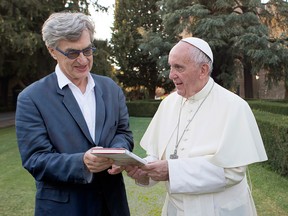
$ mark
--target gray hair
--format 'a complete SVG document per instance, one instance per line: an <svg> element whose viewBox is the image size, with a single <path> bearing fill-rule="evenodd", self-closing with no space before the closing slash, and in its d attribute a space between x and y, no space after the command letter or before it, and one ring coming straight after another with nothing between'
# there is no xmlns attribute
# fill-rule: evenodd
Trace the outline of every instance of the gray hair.
<svg viewBox="0 0 288 216"><path fill-rule="evenodd" d="M88 30L90 34L91 43L94 39L94 35L95 27L94 23L90 17L82 13L62 12L58 12L50 15L43 25L42 30L42 37L47 47L56 48L60 40L75 41L79 39L81 35L84 30Z"/></svg>
<svg viewBox="0 0 288 216"><path fill-rule="evenodd" d="M207 64L209 68L209 72L211 75L213 68L213 64L210 58L202 51L196 47L192 45L192 47L191 45L189 49L190 51L190 59L195 62L195 63L200 65L201 64Z"/></svg>

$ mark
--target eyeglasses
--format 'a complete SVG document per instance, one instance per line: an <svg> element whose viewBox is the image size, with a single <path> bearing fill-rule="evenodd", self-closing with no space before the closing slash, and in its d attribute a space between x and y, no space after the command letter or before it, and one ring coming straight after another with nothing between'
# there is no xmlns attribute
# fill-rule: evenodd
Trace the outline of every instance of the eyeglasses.
<svg viewBox="0 0 288 216"><path fill-rule="evenodd" d="M56 46L56 50L68 58L72 60L76 59L80 54L82 52L84 56L91 56L96 49L97 48L93 47L86 48L82 50L72 50L65 52L61 50L57 47Z"/></svg>

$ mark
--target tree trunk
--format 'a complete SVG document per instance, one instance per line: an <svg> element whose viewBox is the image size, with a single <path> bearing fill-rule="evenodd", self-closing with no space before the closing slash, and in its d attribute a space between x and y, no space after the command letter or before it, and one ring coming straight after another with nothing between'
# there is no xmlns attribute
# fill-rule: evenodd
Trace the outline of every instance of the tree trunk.
<svg viewBox="0 0 288 216"><path fill-rule="evenodd" d="M285 83L285 94L284 99L287 100L288 98L288 80L286 79L284 83Z"/></svg>
<svg viewBox="0 0 288 216"><path fill-rule="evenodd" d="M148 94L149 99L155 99L155 87L150 88L148 90L148 92L149 96Z"/></svg>
<svg viewBox="0 0 288 216"><path fill-rule="evenodd" d="M8 108L8 89L9 77L3 77L1 78L0 79L0 107L7 108Z"/></svg>
<svg viewBox="0 0 288 216"><path fill-rule="evenodd" d="M253 92L253 78L251 73L251 69L252 67L250 62L249 61L245 61L243 64L244 76L244 86L245 98L252 98L254 97Z"/></svg>

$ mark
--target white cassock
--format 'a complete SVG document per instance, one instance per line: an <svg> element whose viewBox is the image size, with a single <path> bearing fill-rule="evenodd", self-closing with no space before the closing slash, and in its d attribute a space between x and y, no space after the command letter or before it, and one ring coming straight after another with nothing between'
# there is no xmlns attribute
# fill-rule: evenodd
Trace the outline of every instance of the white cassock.
<svg viewBox="0 0 288 216"><path fill-rule="evenodd" d="M217 84L211 78L202 90L187 100L175 92L171 94L162 101L158 109L141 140L140 144L147 152L147 160L167 159L169 168L169 181L166 182L167 192L166 200L162 212L163 216L243 216L253 216L257 215L245 174L246 166L253 163L267 160L266 154L258 127L252 111L246 101ZM170 155L174 152L178 138L179 143L177 150L178 159L170 159Z"/></svg>

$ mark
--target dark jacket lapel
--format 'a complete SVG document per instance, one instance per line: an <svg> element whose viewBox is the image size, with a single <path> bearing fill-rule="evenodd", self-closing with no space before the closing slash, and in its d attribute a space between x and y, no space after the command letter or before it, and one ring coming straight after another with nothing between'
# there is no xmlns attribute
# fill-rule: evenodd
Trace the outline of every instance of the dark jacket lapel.
<svg viewBox="0 0 288 216"><path fill-rule="evenodd" d="M95 82L94 93L95 91L96 109L96 116L95 135L95 144L98 145L100 141L101 134L103 129L103 126L105 118L105 105L102 91L98 86L100 85L97 85L97 80L93 76Z"/></svg>
<svg viewBox="0 0 288 216"><path fill-rule="evenodd" d="M68 86L64 86L62 90L60 89L58 89L58 93L62 95L63 95L63 102L66 107L68 111L72 116L77 123L88 140L92 143L94 143L89 132L87 125L80 108L72 92Z"/></svg>

